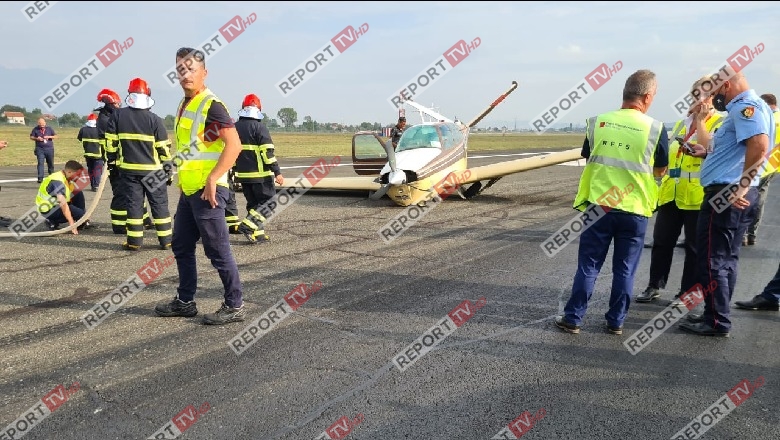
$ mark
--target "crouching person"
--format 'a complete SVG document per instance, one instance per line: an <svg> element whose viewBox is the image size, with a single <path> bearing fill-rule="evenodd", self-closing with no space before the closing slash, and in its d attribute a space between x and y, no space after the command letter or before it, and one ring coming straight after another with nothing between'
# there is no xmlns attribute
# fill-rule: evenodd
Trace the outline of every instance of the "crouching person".
<svg viewBox="0 0 780 440"><path fill-rule="evenodd" d="M43 179L36 197L36 204L40 213L44 216L47 227L51 230L57 230L60 224L65 223L72 225L83 217L85 213L85 199L81 189L82 185L77 186L76 181L84 178L84 168L78 161L70 160L65 165L63 170L49 175ZM87 229L93 227L88 220L76 229L71 231L74 235L78 235L78 230Z"/></svg>

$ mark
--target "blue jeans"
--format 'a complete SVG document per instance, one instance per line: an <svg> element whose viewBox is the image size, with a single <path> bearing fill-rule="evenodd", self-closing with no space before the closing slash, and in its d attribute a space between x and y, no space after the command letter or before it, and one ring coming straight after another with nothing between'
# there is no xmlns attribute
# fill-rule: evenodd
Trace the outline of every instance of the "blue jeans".
<svg viewBox="0 0 780 440"><path fill-rule="evenodd" d="M225 211L229 194L228 188L217 185L217 208L211 208L209 202L201 199L202 189L189 196L181 192L173 224L172 250L176 259L180 281L177 291L179 300L187 302L193 300L197 289L196 243L202 239L205 254L219 274L224 288L224 301L227 306L237 308L243 304L241 284L237 264L232 253L229 240L229 232L225 217Z"/></svg>
<svg viewBox="0 0 780 440"><path fill-rule="evenodd" d="M36 147L34 151L37 158L37 177L38 181L42 181L44 177L53 173L54 171L54 149L50 148ZM44 159L48 168L48 174L44 175Z"/></svg>
<svg viewBox="0 0 780 440"><path fill-rule="evenodd" d="M82 218L85 213L85 200L83 192L79 192L72 196L71 200L68 204L69 209L74 222L78 222ZM57 226L62 223L66 223L68 222L58 204L46 213L43 214L45 218Z"/></svg>
<svg viewBox="0 0 780 440"><path fill-rule="evenodd" d="M596 279L606 258L612 240L614 239L614 248L612 264L613 277L608 311L605 315L607 323L612 327L622 327L632 299L634 276L640 261L648 219L649 218L616 210L611 210L581 233L578 254L578 267L574 279L571 296L564 309L565 321L577 325L581 325L594 289Z"/></svg>

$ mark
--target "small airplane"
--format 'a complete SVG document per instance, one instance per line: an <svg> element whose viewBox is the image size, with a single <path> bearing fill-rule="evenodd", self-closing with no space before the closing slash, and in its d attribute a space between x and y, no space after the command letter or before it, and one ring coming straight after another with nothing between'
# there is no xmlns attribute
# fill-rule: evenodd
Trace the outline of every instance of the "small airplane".
<svg viewBox="0 0 780 440"><path fill-rule="evenodd" d="M454 182L458 184L457 192L462 199L469 199L481 193L503 177L507 175L581 159L580 148L471 168L467 168L467 146L470 129L478 123L519 86L515 80L511 86L468 124L448 118L431 109L409 100L403 102L418 110L423 120L421 124L407 126L398 142L397 149L393 149L391 140L385 141L374 131L362 131L355 133L352 139L352 162L354 170L360 177L323 177L311 189L334 190L368 190L372 200L378 200L386 195L399 206L424 205L441 186L442 182ZM426 114L432 121L425 121ZM465 184L472 184L467 188L463 190Z"/></svg>

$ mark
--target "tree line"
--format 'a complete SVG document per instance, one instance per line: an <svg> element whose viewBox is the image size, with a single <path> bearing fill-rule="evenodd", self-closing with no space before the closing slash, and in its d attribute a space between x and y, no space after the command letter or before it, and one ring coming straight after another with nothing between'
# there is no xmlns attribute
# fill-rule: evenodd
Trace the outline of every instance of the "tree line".
<svg viewBox="0 0 780 440"><path fill-rule="evenodd" d="M303 121L298 126L298 113L293 107L280 108L275 118L269 118L268 114L263 112L264 122L270 131L309 132L347 132L380 130L384 127L391 127L395 122L388 124L382 124L378 122L363 122L357 125L350 125L334 122L321 122L313 120L311 116L304 116ZM57 115L44 114L39 107L29 111L24 107L7 104L0 107L0 123L7 125L8 121L3 112L19 112L25 115L25 125L34 126L40 118L46 119L48 124L61 127L81 127L86 123L88 115L80 115L74 112ZM174 130L175 116L168 114L163 118L166 129Z"/></svg>

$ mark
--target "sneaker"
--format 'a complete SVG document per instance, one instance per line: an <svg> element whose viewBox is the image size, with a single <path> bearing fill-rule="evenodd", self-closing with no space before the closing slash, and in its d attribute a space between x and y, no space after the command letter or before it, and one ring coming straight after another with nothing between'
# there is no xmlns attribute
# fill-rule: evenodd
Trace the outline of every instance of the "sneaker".
<svg viewBox="0 0 780 440"><path fill-rule="evenodd" d="M213 325L220 325L228 323L244 321L246 314L246 310L244 306L237 308L232 308L223 303L220 308L215 313L204 315L203 322L204 324Z"/></svg>
<svg viewBox="0 0 780 440"><path fill-rule="evenodd" d="M646 289L635 298L635 301L640 303L649 302L659 297L660 295L659 289L651 287L647 287Z"/></svg>
<svg viewBox="0 0 780 440"><path fill-rule="evenodd" d="M557 327L568 333L575 334L579 334L580 330L580 326L572 324L566 321L563 316L559 316L555 318L555 323Z"/></svg>
<svg viewBox="0 0 780 440"><path fill-rule="evenodd" d="M180 300L176 297L169 303L158 304L155 308L155 312L158 316L167 317L192 317L196 316L198 312L194 301L184 302Z"/></svg>
<svg viewBox="0 0 780 440"><path fill-rule="evenodd" d="M122 250L133 251L139 251L141 250L141 246L133 245L131 245L127 243L123 243L122 248L124 249Z"/></svg>
<svg viewBox="0 0 780 440"><path fill-rule="evenodd" d="M605 323L605 328L608 333L615 335L622 335L623 331L623 326L615 327L612 326L607 323L606 325Z"/></svg>

